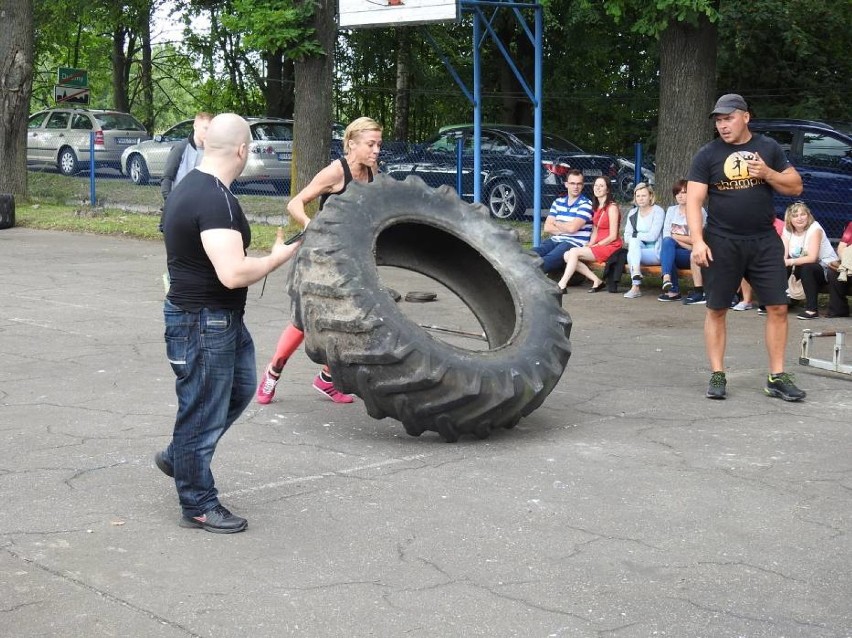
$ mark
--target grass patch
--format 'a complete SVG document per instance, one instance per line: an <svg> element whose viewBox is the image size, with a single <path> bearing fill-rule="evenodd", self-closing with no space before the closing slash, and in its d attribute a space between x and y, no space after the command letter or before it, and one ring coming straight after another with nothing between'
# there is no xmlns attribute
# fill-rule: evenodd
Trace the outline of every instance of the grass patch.
<svg viewBox="0 0 852 638"><path fill-rule="evenodd" d="M87 206L70 207L65 205L32 203L16 206L16 226L28 228L127 237L138 239L162 241L162 235L158 230L159 212L145 213L136 213L118 209L94 208ZM277 227L261 222L250 223L252 234L252 242L251 246L253 250L269 250L275 240ZM285 237L296 233L299 226L290 222L285 228Z"/></svg>
<svg viewBox="0 0 852 638"><path fill-rule="evenodd" d="M28 176L29 202L16 204L16 225L28 228L128 237L139 239L162 241L162 235L158 229L161 208L163 201L158 184L139 186L124 178L96 177L96 207L89 206L90 185L89 177L67 177L57 173L31 171ZM252 250L269 250L275 240L277 226L284 221L285 237L296 233L298 228L286 214L287 197L241 194L238 199L249 218L252 231Z"/></svg>

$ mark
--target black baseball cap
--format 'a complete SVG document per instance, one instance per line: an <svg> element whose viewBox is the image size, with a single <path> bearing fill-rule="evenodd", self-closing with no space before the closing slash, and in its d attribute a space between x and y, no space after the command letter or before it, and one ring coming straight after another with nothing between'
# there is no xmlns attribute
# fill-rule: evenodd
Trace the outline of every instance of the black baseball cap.
<svg viewBox="0 0 852 638"><path fill-rule="evenodd" d="M731 113L736 110L748 111L748 105L741 95L732 93L723 95L718 99L713 110L710 114L709 118L720 114L726 115Z"/></svg>

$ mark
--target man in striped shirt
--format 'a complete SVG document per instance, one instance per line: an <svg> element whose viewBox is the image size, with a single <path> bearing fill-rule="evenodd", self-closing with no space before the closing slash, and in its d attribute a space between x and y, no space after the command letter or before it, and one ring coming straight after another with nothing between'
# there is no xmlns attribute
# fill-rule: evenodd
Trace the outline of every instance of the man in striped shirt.
<svg viewBox="0 0 852 638"><path fill-rule="evenodd" d="M544 232L552 236L533 249L543 260L542 269L546 272L564 269L564 253L574 247L581 247L589 244L592 228L593 209L591 200L582 193L584 178L581 171L574 169L566 173L565 180L567 195L558 198L553 202L544 226Z"/></svg>

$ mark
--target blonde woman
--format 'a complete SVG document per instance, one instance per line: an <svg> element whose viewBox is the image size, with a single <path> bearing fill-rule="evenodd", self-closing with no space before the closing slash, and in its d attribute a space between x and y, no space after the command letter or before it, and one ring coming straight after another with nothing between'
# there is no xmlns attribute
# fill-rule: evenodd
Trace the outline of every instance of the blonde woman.
<svg viewBox="0 0 852 638"><path fill-rule="evenodd" d="M635 206L628 214L624 234L624 242L628 248L627 260L632 282L631 289L623 296L630 299L642 296L640 287L643 277L641 273L641 265L659 265L665 212L660 206L655 204L654 190L647 183L641 182L634 187L634 202Z"/></svg>
<svg viewBox="0 0 852 638"><path fill-rule="evenodd" d="M785 227L782 237L784 246L785 264L790 274L801 282L805 295L805 309L797 316L801 321L819 318L817 301L819 288L827 283L827 271L829 264L837 260L837 256L820 224L816 222L807 205L802 202L794 202L785 211Z"/></svg>
<svg viewBox="0 0 852 638"><path fill-rule="evenodd" d="M310 221L305 211L305 205L319 198L321 210L326 200L331 196L343 193L351 181L372 182L374 174L378 172L378 159L382 143L382 127L370 117L361 117L350 123L345 130L343 140L344 156L332 162L318 173L301 191L291 198L287 206L288 214L306 229ZM261 404L271 403L283 368L289 358L301 344L304 338L303 332L291 324L286 327L280 336L276 351L264 372L256 393L256 401ZM312 387L336 403L353 403L353 397L340 392L334 387L328 367L324 366L313 382Z"/></svg>

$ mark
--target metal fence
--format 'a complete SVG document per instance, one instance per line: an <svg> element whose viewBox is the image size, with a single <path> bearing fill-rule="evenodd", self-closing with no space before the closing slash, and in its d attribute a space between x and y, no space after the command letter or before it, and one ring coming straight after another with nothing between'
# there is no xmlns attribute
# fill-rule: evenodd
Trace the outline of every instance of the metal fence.
<svg viewBox="0 0 852 638"><path fill-rule="evenodd" d="M153 140L127 146L117 158L104 158L86 149L73 148L36 158L29 153L30 170L43 176L31 181L31 191L37 196L44 194L61 203L82 204L94 201L98 205L142 212L159 210L163 203L161 188L162 167L171 144ZM414 174L433 186L449 185L458 191L464 200L474 201L473 149L468 139L443 141L439 138L428 145L389 141L384 142L380 159L381 170L400 180ZM554 199L564 193L563 175L570 168L581 170L585 178L585 192L590 195L593 181L601 175L609 180L616 199L623 203L630 201L636 178L654 184L653 165L642 156L642 146L637 144L635 156L630 158L586 153L542 152L541 213L545 216ZM483 139L481 150L481 200L494 218L528 220L533 217L534 157L529 151L517 152L492 140ZM832 240L839 238L852 217L852 159L840 158L833 166L799 167L806 188L798 199L775 195L776 214L783 218L786 207L795 200L805 201ZM251 196L257 207L276 218L283 210L282 197L290 196L290 154L259 144L252 150L246 170L232 187L237 194ZM339 139L332 142L331 159L341 156L342 144ZM636 165L641 166L641 175L637 176Z"/></svg>

